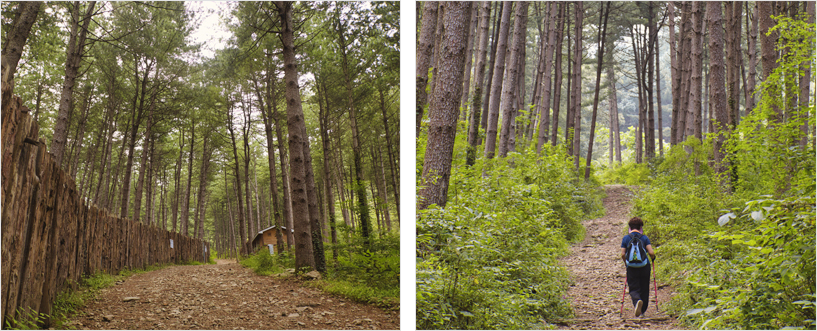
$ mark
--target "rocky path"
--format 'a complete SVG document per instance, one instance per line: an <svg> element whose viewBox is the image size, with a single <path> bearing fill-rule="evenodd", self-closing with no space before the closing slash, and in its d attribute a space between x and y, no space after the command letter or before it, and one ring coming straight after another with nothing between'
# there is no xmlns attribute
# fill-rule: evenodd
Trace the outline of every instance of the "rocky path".
<svg viewBox="0 0 817 331"><path fill-rule="evenodd" d="M607 196L603 201L607 214L601 218L582 221L587 232L584 240L572 246L570 255L562 259L562 263L570 270L573 283L568 291L576 316L573 320L566 321L559 327L566 329L677 329L682 328L674 319L661 312L656 310L651 283L651 301L644 320L635 319L629 296L625 297L624 314L620 317L620 311L626 271L620 257L620 244L628 219L632 192L624 185L611 185L605 187ZM672 289L668 286L662 285L659 279L658 292L659 308L672 294Z"/></svg>
<svg viewBox="0 0 817 331"><path fill-rule="evenodd" d="M387 311L374 307L353 302L312 288L302 287L299 281L292 278L278 278L274 276L260 276L233 261L219 260L217 265L174 266L133 276L115 286L102 290L95 300L90 302L74 316L68 325L80 329L213 329L218 330L255 329L399 329L399 311Z"/></svg>

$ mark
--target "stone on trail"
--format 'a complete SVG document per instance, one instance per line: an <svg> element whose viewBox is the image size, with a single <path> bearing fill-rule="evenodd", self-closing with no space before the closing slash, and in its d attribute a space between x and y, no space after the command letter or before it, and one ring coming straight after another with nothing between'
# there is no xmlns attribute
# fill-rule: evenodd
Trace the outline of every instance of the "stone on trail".
<svg viewBox="0 0 817 331"><path fill-rule="evenodd" d="M103 321L109 322L113 320L114 319L114 315L104 315L103 317Z"/></svg>
<svg viewBox="0 0 817 331"><path fill-rule="evenodd" d="M123 300L123 302L127 302L139 300L141 298L137 297L125 297Z"/></svg>
<svg viewBox="0 0 817 331"><path fill-rule="evenodd" d="M297 313L294 313L290 314L286 317L291 318L296 318L300 316L301 315Z"/></svg>

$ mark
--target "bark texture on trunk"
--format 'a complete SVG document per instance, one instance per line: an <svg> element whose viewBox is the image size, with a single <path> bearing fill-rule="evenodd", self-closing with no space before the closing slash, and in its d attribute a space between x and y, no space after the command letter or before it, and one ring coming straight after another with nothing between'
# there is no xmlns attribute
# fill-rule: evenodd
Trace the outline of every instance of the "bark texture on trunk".
<svg viewBox="0 0 817 331"><path fill-rule="evenodd" d="M499 157L505 157L509 149L510 140L514 134L513 125L517 108L513 106L513 100L517 97L519 92L518 86L520 75L520 62L525 60L520 56L524 50L527 31L527 14L529 2L525 1L516 2L513 39L511 45L510 61L507 72L508 77L504 80L500 108L503 117L500 135L499 152Z"/></svg>
<svg viewBox="0 0 817 331"><path fill-rule="evenodd" d="M416 137L419 137L420 130L424 106L428 102L427 97L426 88L428 81L428 71L431 65L431 59L434 47L434 38L435 28L437 24L437 12L438 4L435 0L423 3L422 27L418 38L419 42L416 57L416 63L417 67L416 76Z"/></svg>
<svg viewBox="0 0 817 331"><path fill-rule="evenodd" d="M9 89L9 95L13 94L13 79L25 45L29 36L31 28L35 22L41 6L43 2L37 1L25 1L20 3L18 11L9 31L7 36L7 40L2 50L2 56L0 59L2 66L2 80L3 90Z"/></svg>
<svg viewBox="0 0 817 331"><path fill-rule="evenodd" d="M470 166L474 164L476 156L476 150L478 143L478 126L482 111L482 103L485 75L488 40L490 7L490 1L483 1L481 4L481 11L479 27L479 43L478 43L474 94L472 102L467 141L469 145L466 155L466 164Z"/></svg>
<svg viewBox="0 0 817 331"><path fill-rule="evenodd" d="M54 156L55 160L58 165L62 163L68 131L68 114L72 105L74 85L79 75L79 69L81 60L84 53L84 49L88 28L96 2L92 1L88 3L85 14L80 27L80 1L74 1L71 17L71 31L69 41L65 66L65 76L61 93L57 121L55 125L53 140L50 149Z"/></svg>
<svg viewBox="0 0 817 331"><path fill-rule="evenodd" d="M711 84L710 95L711 111L715 111L715 119L713 125L714 129L717 134L717 138L714 142L714 155L716 172L728 174L728 165L723 161L726 153L722 150L725 140L726 133L729 129L728 121L729 111L727 107L727 98L725 88L726 81L725 77L724 58L724 29L720 2L708 2L706 6L708 19L709 33L710 73L710 80Z"/></svg>
<svg viewBox="0 0 817 331"><path fill-rule="evenodd" d="M428 143L425 154L421 187L418 194L418 209L424 209L433 204L444 207L446 202L456 128L462 84L465 49L465 41L472 2L451 2L446 4L446 13L444 21L446 25L445 33L443 37L442 61L439 73L441 83L436 85L437 90L434 94L437 99L429 112L430 121Z"/></svg>
<svg viewBox="0 0 817 331"><path fill-rule="evenodd" d="M505 70L507 42L510 25L510 18L512 7L508 2L503 8L499 29L499 36L497 42L497 47L496 58L494 59L493 80L491 87L489 109L487 109L488 113L488 123L486 131L486 139L484 153L486 159L493 159L496 149L496 143L500 106L500 100Z"/></svg>
<svg viewBox="0 0 817 331"><path fill-rule="evenodd" d="M290 159L292 208L295 234L295 251L296 269L307 268L313 269L316 267L313 252L307 189L307 163L305 149L309 141L305 135L305 125L298 83L297 61L295 55L294 25L292 16L293 2L275 2L278 9L282 24L280 38L283 44L284 78L286 89L285 98L287 106L287 122Z"/></svg>

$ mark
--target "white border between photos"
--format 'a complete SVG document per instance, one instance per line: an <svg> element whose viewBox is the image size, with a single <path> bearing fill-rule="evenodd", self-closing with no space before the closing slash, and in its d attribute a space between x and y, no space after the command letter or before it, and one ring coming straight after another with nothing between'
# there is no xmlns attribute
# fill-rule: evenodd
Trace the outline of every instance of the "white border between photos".
<svg viewBox="0 0 817 331"><path fill-rule="evenodd" d="M415 257L416 227L416 177L415 172L416 140L414 135L416 123L414 106L416 98L415 84L416 38L416 1L404 1L400 2L400 59L401 63L400 76L400 170L400 231L401 235L400 246L400 330L416 330L416 261Z"/></svg>

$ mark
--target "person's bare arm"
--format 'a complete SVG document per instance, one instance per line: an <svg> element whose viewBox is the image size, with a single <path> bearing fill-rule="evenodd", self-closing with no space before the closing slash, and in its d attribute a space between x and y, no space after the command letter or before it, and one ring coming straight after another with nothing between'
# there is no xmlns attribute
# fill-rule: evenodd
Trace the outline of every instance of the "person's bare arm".
<svg viewBox="0 0 817 331"><path fill-rule="evenodd" d="M626 248L621 248L621 255L622 261L623 259L626 263Z"/></svg>
<svg viewBox="0 0 817 331"><path fill-rule="evenodd" d="M645 247L647 251L651 258L651 260L654 260L656 256L653 249L652 245L650 244Z"/></svg>

